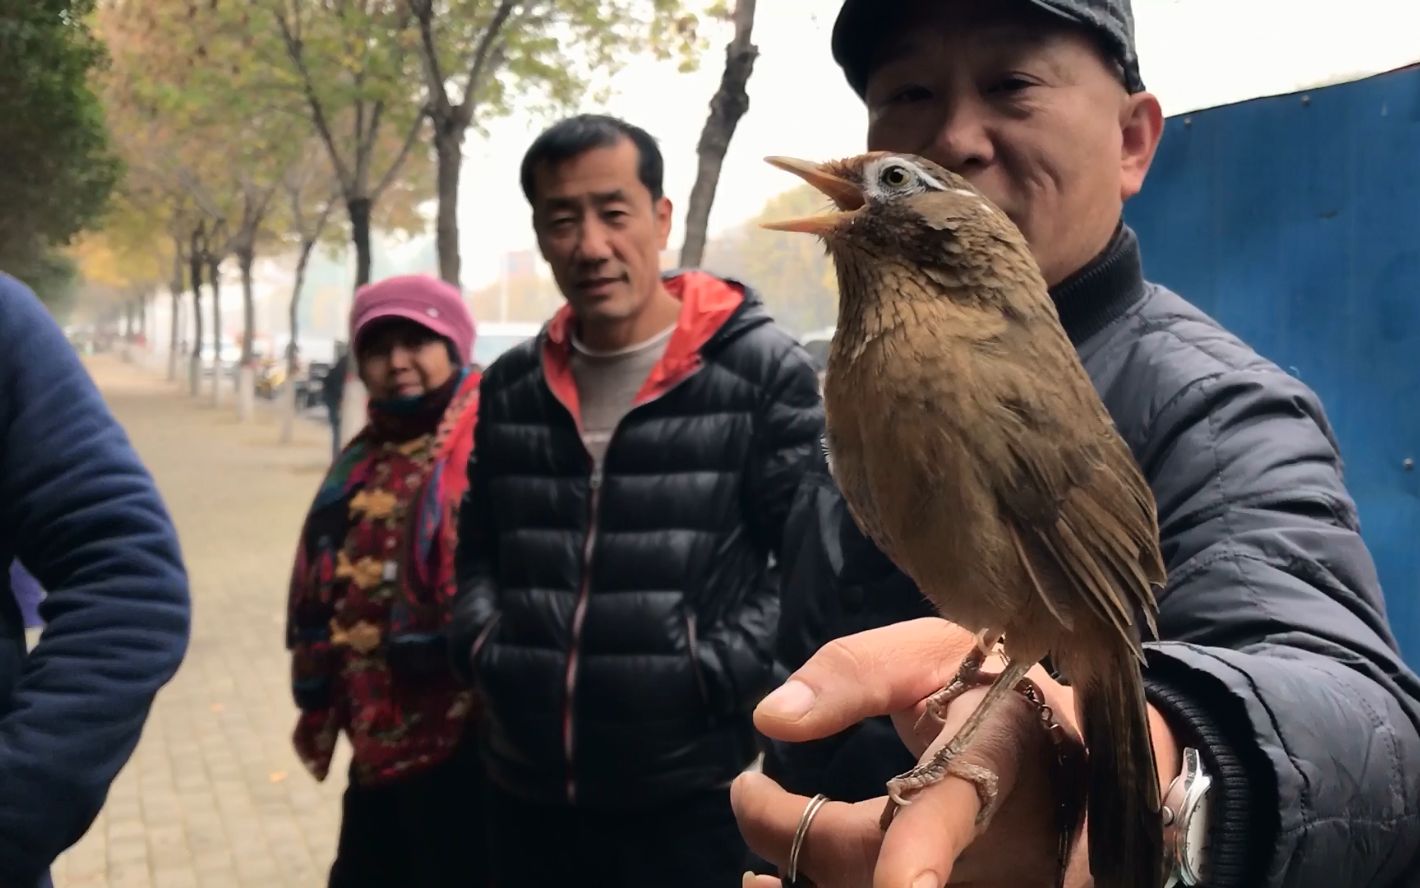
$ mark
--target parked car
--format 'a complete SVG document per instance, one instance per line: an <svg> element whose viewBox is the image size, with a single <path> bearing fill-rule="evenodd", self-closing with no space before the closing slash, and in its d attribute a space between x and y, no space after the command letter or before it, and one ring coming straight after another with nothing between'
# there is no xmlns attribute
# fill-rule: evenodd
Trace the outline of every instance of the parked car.
<svg viewBox="0 0 1420 888"><path fill-rule="evenodd" d="M234 378L241 360L242 352L241 345L229 339L223 339L218 357L223 377ZM211 376L214 371L212 346L210 340L203 342L200 353L203 376Z"/></svg>

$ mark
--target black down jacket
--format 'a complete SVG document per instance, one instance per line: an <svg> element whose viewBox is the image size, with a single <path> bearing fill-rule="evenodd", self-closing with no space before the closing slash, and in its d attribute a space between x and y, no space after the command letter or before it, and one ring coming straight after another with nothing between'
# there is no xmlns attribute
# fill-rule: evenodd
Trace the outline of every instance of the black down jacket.
<svg viewBox="0 0 1420 888"><path fill-rule="evenodd" d="M1215 780L1205 873L1207 888L1360 888L1420 885L1420 684L1396 652L1372 560L1358 532L1356 509L1344 486L1339 452L1317 398L1304 384L1263 359L1178 295L1144 281L1136 237L1124 227L1101 259L1053 291L1064 324L1092 380L1155 492L1169 581L1159 598L1160 641L1146 645L1148 694L1184 742L1198 746ZM833 637L932 613L917 590L857 531L820 459L794 506L786 534L786 576L779 653L783 668L793 670ZM798 791L851 799L882 795L883 782L912 763L886 719L876 719L817 744L773 744L764 770Z"/></svg>
<svg viewBox="0 0 1420 888"><path fill-rule="evenodd" d="M543 333L497 360L484 376L469 491L460 527L459 594L450 638L456 665L469 671L488 702L485 757L494 781L527 800L605 807L648 805L729 782L757 753L749 711L771 684L779 583L773 563L802 466L821 438L823 418L814 370L800 345L775 326L755 294L702 272L668 276L667 287L684 302L680 323L632 409L616 429L599 478L579 436L576 389L568 365L568 312L556 316Z"/></svg>

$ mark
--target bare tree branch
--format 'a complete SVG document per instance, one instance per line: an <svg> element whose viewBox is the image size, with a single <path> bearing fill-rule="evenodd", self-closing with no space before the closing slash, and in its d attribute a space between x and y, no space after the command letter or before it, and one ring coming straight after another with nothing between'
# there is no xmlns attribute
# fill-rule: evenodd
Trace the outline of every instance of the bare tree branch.
<svg viewBox="0 0 1420 888"><path fill-rule="evenodd" d="M437 46L433 31L433 7L432 0L408 0L409 6L418 22L421 41L424 49L421 54L424 60L430 95L437 115L442 118L449 115L452 111L448 97L446 80L438 59Z"/></svg>
<svg viewBox="0 0 1420 888"><path fill-rule="evenodd" d="M473 111L476 106L476 94L496 41L519 0L501 0L498 8L489 24L481 36L469 72L463 99L455 111L458 123L465 128L471 123Z"/></svg>
<svg viewBox="0 0 1420 888"><path fill-rule="evenodd" d="M379 184L370 195L372 202L377 202L396 177L406 158L418 140L425 118L427 113L420 113L416 118L397 157L387 170Z"/></svg>
<svg viewBox="0 0 1420 888"><path fill-rule="evenodd" d="M364 135L356 144L356 171L357 181L361 183L368 182L378 136L385 105L383 100L374 102L369 123Z"/></svg>
<svg viewBox="0 0 1420 888"><path fill-rule="evenodd" d="M305 61L303 44L293 31L283 12L273 8L273 14L281 31L288 55L300 74L304 91L316 128L328 151L333 169L347 197L353 193L354 185L350 172L339 152L322 104L316 92L313 78ZM299 28L299 13L296 21Z"/></svg>
<svg viewBox="0 0 1420 888"><path fill-rule="evenodd" d="M752 28L757 0L737 0L734 16L735 34L726 51L726 61L720 85L710 102L710 111L696 150L699 158L697 176L689 199L680 264L686 268L698 267L703 260L709 219L725 157L739 121L749 109L747 86L759 51L752 42Z"/></svg>

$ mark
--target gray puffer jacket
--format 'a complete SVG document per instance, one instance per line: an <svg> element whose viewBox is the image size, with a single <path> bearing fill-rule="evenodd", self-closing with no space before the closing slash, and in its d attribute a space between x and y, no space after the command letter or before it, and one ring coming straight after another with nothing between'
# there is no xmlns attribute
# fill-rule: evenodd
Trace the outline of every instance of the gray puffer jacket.
<svg viewBox="0 0 1420 888"><path fill-rule="evenodd" d="M1374 564L1360 536L1354 503L1345 489L1337 445L1316 395L1177 295L1143 280L1136 237L1125 227L1098 261L1053 291L1065 325L1100 395L1149 480L1158 502L1163 549L1171 579L1160 597L1160 642L1147 645L1149 698L1183 731L1182 742L1199 746L1215 782L1206 883L1213 888L1392 886L1420 884L1420 680L1402 664L1389 628ZM932 612L915 588L857 531L822 464L802 485L785 528L785 587L777 653L781 669L793 670L831 638ZM816 744L772 744L764 769L793 790L850 799L882 794L882 782L909 764L890 724L880 718Z"/></svg>

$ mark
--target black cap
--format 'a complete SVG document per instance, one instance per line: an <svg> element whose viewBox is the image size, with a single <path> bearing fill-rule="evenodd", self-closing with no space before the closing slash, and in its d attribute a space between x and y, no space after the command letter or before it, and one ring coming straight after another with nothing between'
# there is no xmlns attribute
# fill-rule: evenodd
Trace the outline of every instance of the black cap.
<svg viewBox="0 0 1420 888"><path fill-rule="evenodd" d="M1102 37L1122 69L1126 88L1132 93L1144 91L1135 48L1133 18L1130 0L1024 0L1044 11L1092 30ZM845 0L834 25L831 41L833 57L843 69L850 85L860 97L864 95L877 44L885 35L886 26L893 20L883 12L890 4L884 0Z"/></svg>

